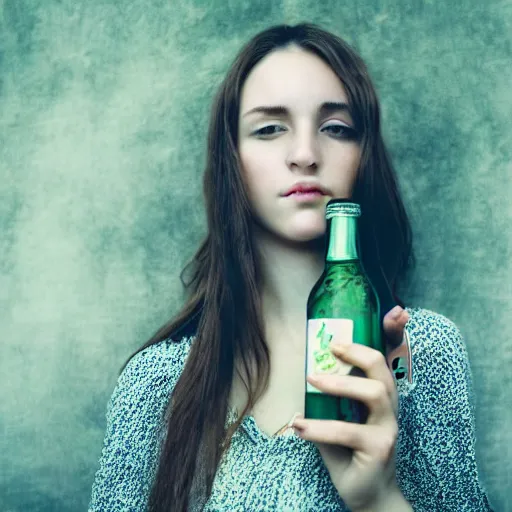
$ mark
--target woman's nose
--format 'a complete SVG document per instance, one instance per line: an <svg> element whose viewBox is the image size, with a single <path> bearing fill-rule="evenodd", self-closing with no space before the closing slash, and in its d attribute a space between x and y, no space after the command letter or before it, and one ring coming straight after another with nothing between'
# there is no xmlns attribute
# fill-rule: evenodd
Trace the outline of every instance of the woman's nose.
<svg viewBox="0 0 512 512"><path fill-rule="evenodd" d="M320 154L315 140L312 135L302 135L294 138L291 143L287 157L287 164L289 168L297 168L304 169L317 168L320 164Z"/></svg>

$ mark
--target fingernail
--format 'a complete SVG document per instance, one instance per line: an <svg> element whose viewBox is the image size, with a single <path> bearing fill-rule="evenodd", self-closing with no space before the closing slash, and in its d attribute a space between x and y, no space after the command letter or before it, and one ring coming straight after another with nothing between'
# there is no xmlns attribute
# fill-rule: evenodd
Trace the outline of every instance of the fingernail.
<svg viewBox="0 0 512 512"><path fill-rule="evenodd" d="M293 427L295 421L299 419L300 419L305 417L301 414L302 413L296 412L290 421L288 425L289 427Z"/></svg>
<svg viewBox="0 0 512 512"><path fill-rule="evenodd" d="M395 320L399 318L399 317L403 311L403 309L398 305L391 310L391 318Z"/></svg>
<svg viewBox="0 0 512 512"><path fill-rule="evenodd" d="M297 418L295 418L291 426L294 428L301 430L304 428L304 423L301 422L301 419Z"/></svg>

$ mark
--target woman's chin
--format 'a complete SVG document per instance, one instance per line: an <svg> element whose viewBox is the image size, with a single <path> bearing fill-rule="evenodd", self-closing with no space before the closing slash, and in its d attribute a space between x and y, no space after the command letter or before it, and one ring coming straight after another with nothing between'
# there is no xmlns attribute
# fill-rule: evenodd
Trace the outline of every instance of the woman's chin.
<svg viewBox="0 0 512 512"><path fill-rule="evenodd" d="M320 222L307 223L303 222L299 224L284 226L285 225L271 227L270 225L264 226L260 224L256 223L256 233L265 237L269 235L272 237L276 237L294 244L318 243L324 240L326 235L326 226L325 222L322 218Z"/></svg>
<svg viewBox="0 0 512 512"><path fill-rule="evenodd" d="M300 243L316 242L320 241L324 239L326 234L325 229L317 228L319 229L302 230L298 230L290 234L289 238L294 241Z"/></svg>
<svg viewBox="0 0 512 512"><path fill-rule="evenodd" d="M289 231L291 236L298 241L311 241L319 238L325 236L326 232L326 223L322 218L321 222L316 222L308 224L304 223L298 226L293 226Z"/></svg>

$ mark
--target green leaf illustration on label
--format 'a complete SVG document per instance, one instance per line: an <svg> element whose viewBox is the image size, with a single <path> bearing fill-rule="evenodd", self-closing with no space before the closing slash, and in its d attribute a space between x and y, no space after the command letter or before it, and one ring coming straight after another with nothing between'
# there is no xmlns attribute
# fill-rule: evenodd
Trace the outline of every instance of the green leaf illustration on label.
<svg viewBox="0 0 512 512"><path fill-rule="evenodd" d="M314 372L326 372L333 369L336 365L336 360L329 348L331 340L334 336L326 331L326 324L324 321L316 337L320 342L320 349L315 350L313 353L315 364Z"/></svg>

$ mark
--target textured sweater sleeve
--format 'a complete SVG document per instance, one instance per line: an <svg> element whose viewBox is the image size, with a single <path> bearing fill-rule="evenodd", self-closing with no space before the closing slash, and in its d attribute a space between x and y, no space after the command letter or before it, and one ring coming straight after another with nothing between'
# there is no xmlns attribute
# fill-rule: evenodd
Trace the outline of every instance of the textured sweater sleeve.
<svg viewBox="0 0 512 512"><path fill-rule="evenodd" d="M403 493L412 505L415 512L439 511L480 512L492 511L485 492L479 480L475 451L476 443L472 375L466 347L461 333L455 324L444 316L424 310L427 314L424 320L411 327L415 332L416 345L412 347L414 369L419 377L414 389L406 398L403 410L405 427L400 444L402 468L397 468L397 481L400 487L400 479L404 482Z"/></svg>
<svg viewBox="0 0 512 512"><path fill-rule="evenodd" d="M177 368L169 354L179 349L170 350L169 346L164 343L143 350L132 358L121 374L107 406L106 420L107 424L103 447L92 490L88 512L141 512L145 510L152 482L161 440L161 419L177 373L182 368Z"/></svg>

